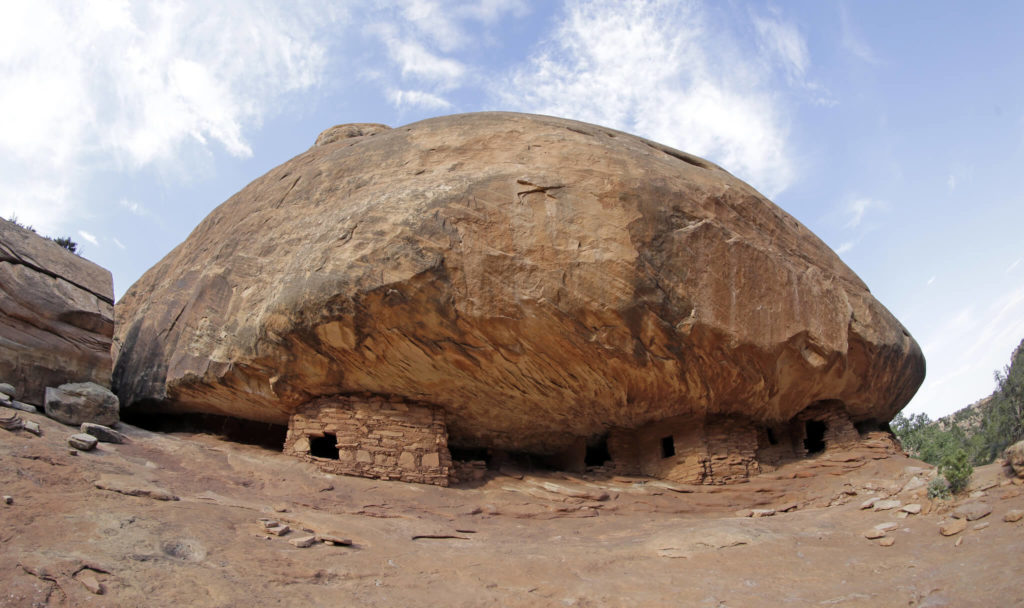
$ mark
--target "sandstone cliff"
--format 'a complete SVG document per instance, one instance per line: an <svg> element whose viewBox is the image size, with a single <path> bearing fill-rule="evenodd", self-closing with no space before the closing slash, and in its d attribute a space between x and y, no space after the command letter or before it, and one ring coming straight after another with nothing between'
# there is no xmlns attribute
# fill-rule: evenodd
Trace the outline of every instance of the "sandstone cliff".
<svg viewBox="0 0 1024 608"><path fill-rule="evenodd" d="M110 272L87 260L71 253L53 242L5 220L0 220L0 379L20 387L20 400L42 406L45 387L74 382L93 382L109 387L112 364L111 353L111 338L113 334L113 284Z"/></svg>
<svg viewBox="0 0 1024 608"><path fill-rule="evenodd" d="M432 119L391 130L379 125L345 125L325 132L314 147L256 180L211 213L189 237L140 279L117 305L114 384L124 408L144 402L170 412L199 411L284 424L299 407L323 395L368 393L433 404L445 410L451 444L551 453L615 427L633 428L675 416L736 416L767 424L790 420L816 402L838 403L853 421L887 421L908 402L924 378L924 359L914 339L828 247L796 220L728 172L704 160L625 133L557 118L504 113L482 113Z"/></svg>

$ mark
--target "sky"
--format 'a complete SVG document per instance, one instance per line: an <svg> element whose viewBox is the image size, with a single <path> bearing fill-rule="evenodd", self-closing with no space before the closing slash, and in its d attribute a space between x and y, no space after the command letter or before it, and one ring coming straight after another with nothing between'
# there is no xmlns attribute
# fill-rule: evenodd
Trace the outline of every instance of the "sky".
<svg viewBox="0 0 1024 608"><path fill-rule="evenodd" d="M975 4L813 0L753 2L488 0L236 1L0 0L0 216L33 225L42 234L73 237L86 257L112 271L116 297L188 235L206 214L252 180L310 147L319 132L337 123L376 122L397 126L440 115L487 110L510 110L563 116L632 132L709 159L757 188L828 243L918 340L927 358L928 378L906 411L942 417L992 392L994 370L1003 368L1024 333L1024 191L1016 181L1024 169L1024 2L995 0Z"/></svg>

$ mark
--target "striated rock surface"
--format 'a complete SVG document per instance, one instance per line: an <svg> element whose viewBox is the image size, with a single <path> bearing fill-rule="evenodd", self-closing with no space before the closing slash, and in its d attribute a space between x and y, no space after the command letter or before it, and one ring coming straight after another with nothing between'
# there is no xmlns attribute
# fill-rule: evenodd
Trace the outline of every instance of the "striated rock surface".
<svg viewBox="0 0 1024 608"><path fill-rule="evenodd" d="M111 338L113 334L113 284L110 272L87 260L71 253L53 242L0 218L0 378L19 387L21 401L37 405L43 404L44 388L71 382L92 382L110 387L111 363Z"/></svg>
<svg viewBox="0 0 1024 608"><path fill-rule="evenodd" d="M436 405L445 410L451 445L553 453L614 427L633 428L675 416L733 416L767 424L789 421L813 404L838 404L853 422L888 420L908 402L924 378L924 356L906 330L822 241L754 189L707 161L625 133L564 119L508 113L484 113L435 118L392 130L378 125L345 125L327 130L312 148L256 180L211 213L190 236L140 279L117 305L114 385L124 407L143 404L174 412L206 412L284 424L299 407L323 396L368 393Z"/></svg>

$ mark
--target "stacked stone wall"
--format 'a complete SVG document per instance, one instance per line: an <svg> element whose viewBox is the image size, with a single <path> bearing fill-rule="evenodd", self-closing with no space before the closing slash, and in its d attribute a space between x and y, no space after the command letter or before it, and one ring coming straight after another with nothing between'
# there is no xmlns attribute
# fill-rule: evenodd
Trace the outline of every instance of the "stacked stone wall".
<svg viewBox="0 0 1024 608"><path fill-rule="evenodd" d="M428 404L407 402L375 396L339 396L314 400L302 406L291 416L284 451L299 458L316 464L321 469L329 473L448 486L452 463L448 447L448 435L443 411ZM328 435L336 436L337 458L314 456L311 452L311 441Z"/></svg>

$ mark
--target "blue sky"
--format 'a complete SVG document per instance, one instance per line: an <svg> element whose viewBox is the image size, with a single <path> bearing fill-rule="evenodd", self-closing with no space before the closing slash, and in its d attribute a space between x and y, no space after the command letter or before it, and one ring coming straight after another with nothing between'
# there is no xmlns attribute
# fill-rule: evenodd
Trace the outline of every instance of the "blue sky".
<svg viewBox="0 0 1024 608"><path fill-rule="evenodd" d="M928 360L928 378L908 410L942 416L991 392L993 371L1003 366L1024 332L1024 194L1017 181L1024 168L1024 3L994 1L975 4L805 1L786 2L531 2L526 0L321 2L316 0L192 2L52 1L0 3L0 216L15 216L49 235L72 235L87 257L113 271L117 296L183 239L210 210L262 173L307 149L322 129L345 122L380 122L395 126L437 115L495 109L556 114L633 132L710 159L762 191L826 241L918 339Z"/></svg>

